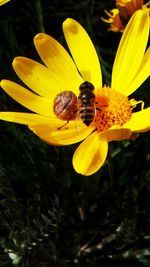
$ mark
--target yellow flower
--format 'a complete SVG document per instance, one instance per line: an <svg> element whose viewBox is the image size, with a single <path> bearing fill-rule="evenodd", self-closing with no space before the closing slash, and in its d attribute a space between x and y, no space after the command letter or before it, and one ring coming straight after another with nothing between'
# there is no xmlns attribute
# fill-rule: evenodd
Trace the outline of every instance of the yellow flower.
<svg viewBox="0 0 150 267"><path fill-rule="evenodd" d="M10 1L11 0L0 0L0 6Z"/></svg>
<svg viewBox="0 0 150 267"><path fill-rule="evenodd" d="M110 27L111 28L107 29L115 32L119 32L117 31L123 32L125 28L126 25L133 14L138 10L146 10L150 13L150 9L147 2L145 5L143 0L116 0L116 7L118 8L115 8L109 11L110 12L106 11L104 12L108 15L108 19L102 18L103 21L109 24L110 24Z"/></svg>
<svg viewBox="0 0 150 267"><path fill-rule="evenodd" d="M78 173L85 175L90 175L96 172L104 164L108 150L108 141L130 139L135 133L148 131L150 128L150 107L137 112L133 112L135 106L140 102L133 99L128 100L128 96L134 92L146 79L149 75L150 71L150 47L145 53L149 34L149 17L147 12L143 11L137 11L130 20L122 36L116 55L113 67L111 87L102 86L102 75L99 60L95 49L87 33L79 23L72 19L68 18L63 24L63 29L65 37L74 61L63 47L54 39L44 33L37 34L34 39L35 46L41 58L46 66L25 57L16 57L13 62L14 69L20 78L31 90L27 89L9 80L2 80L1 85L4 91L14 99L25 107L31 110L34 113L6 112L0 112L0 119L4 120L28 125L31 130L43 140L49 144L56 145L67 145L79 142L84 140L78 147L73 156L73 166ZM79 87L84 81L88 81L94 85L94 92L96 99L96 115L91 124L87 127L83 122L78 129L75 120L71 120L64 126L64 122L55 115L53 110L54 106L54 100L57 94L67 90L71 91L77 96L79 96Z"/></svg>

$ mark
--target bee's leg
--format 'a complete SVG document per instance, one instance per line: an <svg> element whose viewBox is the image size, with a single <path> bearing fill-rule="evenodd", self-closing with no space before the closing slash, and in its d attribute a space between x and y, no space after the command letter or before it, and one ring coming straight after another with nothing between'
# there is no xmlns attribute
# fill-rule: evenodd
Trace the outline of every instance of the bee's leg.
<svg viewBox="0 0 150 267"><path fill-rule="evenodd" d="M61 126L56 129L59 130L60 130L69 123L70 119L68 119L66 123L65 123Z"/></svg>
<svg viewBox="0 0 150 267"><path fill-rule="evenodd" d="M65 122L67 123L65 123L61 126L56 129L59 130L60 130L69 123L70 119L71 121L72 114L70 114L70 116L68 120ZM77 111L78 110L74 110L73 113L76 113Z"/></svg>
<svg viewBox="0 0 150 267"><path fill-rule="evenodd" d="M95 105L95 112L97 110L98 111L102 111L102 109L97 107L96 104L98 104L98 102L96 102Z"/></svg>

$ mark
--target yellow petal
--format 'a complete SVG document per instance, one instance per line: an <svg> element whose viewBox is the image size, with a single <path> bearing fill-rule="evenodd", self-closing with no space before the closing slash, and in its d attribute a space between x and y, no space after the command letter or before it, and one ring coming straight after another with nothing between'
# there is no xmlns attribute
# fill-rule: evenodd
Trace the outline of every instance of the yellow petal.
<svg viewBox="0 0 150 267"><path fill-rule="evenodd" d="M41 122L49 124L50 123L50 119L47 118L37 114L28 113L16 112L0 112L0 120L22 124L28 125L28 124L32 125L33 124L41 124Z"/></svg>
<svg viewBox="0 0 150 267"><path fill-rule="evenodd" d="M86 31L84 29L79 23L74 20L70 18L67 18L63 24L63 29L64 33L68 46L80 72L83 78L88 81L92 83L95 87L95 89L102 87L102 78L100 65L98 57L96 51L92 42Z"/></svg>
<svg viewBox="0 0 150 267"><path fill-rule="evenodd" d="M35 92L40 95L47 98L54 98L59 92L64 90L62 82L58 79L61 79L54 74L55 73L50 74L50 71L43 65L37 62L27 58L23 57L16 57L13 62L13 67L15 71L21 80L30 88Z"/></svg>
<svg viewBox="0 0 150 267"><path fill-rule="evenodd" d="M108 149L108 143L106 139L105 138L101 138L97 131L96 131L84 140L79 146L76 150L73 157L73 165L76 172L80 173L80 174L88 176L91 175L100 169L100 168L103 164L106 158Z"/></svg>
<svg viewBox="0 0 150 267"><path fill-rule="evenodd" d="M93 128L84 126L85 125L82 126L78 129L76 126L75 121L71 121L67 124L64 127L65 122L60 120L51 120L51 121L48 126L48 124L44 125L45 124L35 125L30 125L29 128L44 141L49 144L54 145L60 145L58 146L64 145L68 145L76 143L81 141L87 137L93 130ZM58 128L63 127L60 129Z"/></svg>
<svg viewBox="0 0 150 267"><path fill-rule="evenodd" d="M124 127L131 129L131 131L138 132L145 132L149 130L150 130L150 108L147 108L143 110L138 112L133 113L131 118L125 125L124 123Z"/></svg>
<svg viewBox="0 0 150 267"><path fill-rule="evenodd" d="M142 61L143 56L145 51L148 39L149 31L149 17L148 12L140 10L134 13L126 27L121 39L116 55L113 67L112 78L112 88L119 91L124 93L128 86L136 75Z"/></svg>
<svg viewBox="0 0 150 267"><path fill-rule="evenodd" d="M73 91L74 93L79 94L79 86L83 81L83 80L80 76L74 63L67 51L54 39L48 35L43 33L40 33L35 36L34 41L35 46L40 56L43 61L47 66L49 69L49 76L58 81L58 88L60 91L69 90Z"/></svg>
<svg viewBox="0 0 150 267"><path fill-rule="evenodd" d="M131 83L125 90L125 95L127 95L127 96L131 94L148 78L150 74L150 47L149 47L146 52L144 56L141 64L137 74Z"/></svg>
<svg viewBox="0 0 150 267"><path fill-rule="evenodd" d="M16 123L28 125L30 130L31 130L46 143L54 145L68 145L79 142L86 138L93 130L93 128L84 126L84 125L77 129L75 122L76 121L70 121L67 125L63 127L61 126L63 126L65 122L60 120L56 118L49 118L51 119L35 114L28 113L14 112L0 112L0 120ZM60 130L57 129L61 127L62 127Z"/></svg>
<svg viewBox="0 0 150 267"><path fill-rule="evenodd" d="M14 82L7 80L2 80L1 82L1 86L6 93L10 96L16 101L20 104L34 112L38 113L44 116L54 116L53 109L53 102L51 98L50 100L39 96L35 94L21 86Z"/></svg>
<svg viewBox="0 0 150 267"><path fill-rule="evenodd" d="M132 133L133 132L129 129L127 128L129 127L124 128L120 128L116 129L112 127L111 129L107 130L102 132L101 135L102 138L107 140L108 142L113 141L119 141L128 139Z"/></svg>
<svg viewBox="0 0 150 267"><path fill-rule="evenodd" d="M0 6L10 1L11 0L0 0Z"/></svg>

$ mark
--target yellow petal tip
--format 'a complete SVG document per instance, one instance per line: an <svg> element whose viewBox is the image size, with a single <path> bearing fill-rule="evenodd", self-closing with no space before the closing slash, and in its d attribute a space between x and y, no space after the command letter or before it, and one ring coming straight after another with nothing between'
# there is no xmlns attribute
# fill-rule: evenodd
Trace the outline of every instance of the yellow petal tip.
<svg viewBox="0 0 150 267"><path fill-rule="evenodd" d="M29 67L28 69L24 67L25 65L28 61L28 59L20 56L21 57L15 57L12 63L13 68L17 74L18 72L21 73L25 73L27 75L31 70ZM30 67L32 67L31 65Z"/></svg>
<svg viewBox="0 0 150 267"><path fill-rule="evenodd" d="M19 64L20 66L20 64L24 64L24 62L28 59L21 56L18 56L14 58L12 64L13 68L14 67Z"/></svg>
<svg viewBox="0 0 150 267"><path fill-rule="evenodd" d="M67 28L70 32L75 33L76 33L78 29L76 25L77 25L77 23L74 19L68 18L63 22L63 28Z"/></svg>
<svg viewBox="0 0 150 267"><path fill-rule="evenodd" d="M74 20L72 18L68 18L62 23L66 25L72 23Z"/></svg>
<svg viewBox="0 0 150 267"><path fill-rule="evenodd" d="M3 85L4 87L7 81L6 79L2 79L0 82L0 85L3 89Z"/></svg>
<svg viewBox="0 0 150 267"><path fill-rule="evenodd" d="M35 34L34 41L37 42L43 43L41 42L45 41L46 34L42 33L38 33L36 36Z"/></svg>
<svg viewBox="0 0 150 267"><path fill-rule="evenodd" d="M15 66L18 61L19 61L19 57L16 57L13 59L12 66Z"/></svg>

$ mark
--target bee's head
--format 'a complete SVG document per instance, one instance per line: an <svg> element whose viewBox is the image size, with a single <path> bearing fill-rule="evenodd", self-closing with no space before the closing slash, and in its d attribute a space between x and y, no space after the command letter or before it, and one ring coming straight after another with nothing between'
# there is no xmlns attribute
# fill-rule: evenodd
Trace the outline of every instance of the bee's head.
<svg viewBox="0 0 150 267"><path fill-rule="evenodd" d="M95 90L94 89L94 88L93 84L87 81L83 82L79 87L80 92L81 91L87 89L91 91Z"/></svg>

